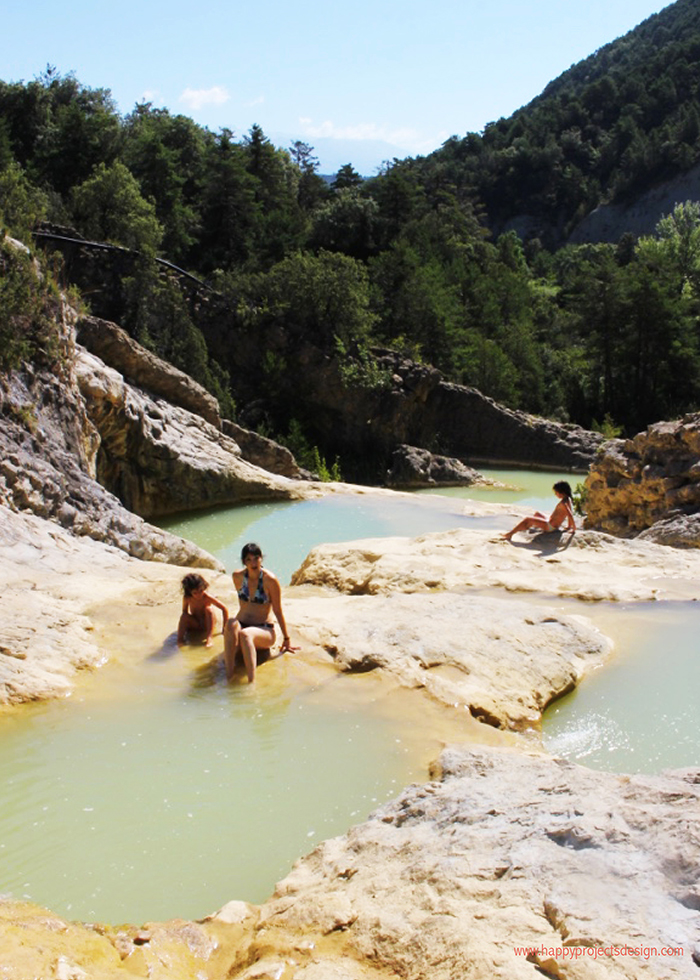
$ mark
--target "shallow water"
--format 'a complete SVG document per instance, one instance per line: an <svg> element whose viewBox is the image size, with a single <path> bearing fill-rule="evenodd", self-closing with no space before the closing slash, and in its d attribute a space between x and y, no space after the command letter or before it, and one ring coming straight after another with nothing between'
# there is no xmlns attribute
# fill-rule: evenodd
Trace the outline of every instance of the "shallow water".
<svg viewBox="0 0 700 980"><path fill-rule="evenodd" d="M632 773L656 773L667 768L700 767L700 657L698 653L698 637L700 633L700 602L669 602L586 610L616 642L616 652L608 663L584 679L573 693L559 700L544 713L542 727L544 745L548 752L599 770Z"/></svg>
<svg viewBox="0 0 700 980"><path fill-rule="evenodd" d="M375 675L339 678L331 669L321 683L300 674L294 662L284 658L260 669L255 685L226 685L219 669L209 665L213 653L221 651L221 637L216 637L214 652L195 647L181 651L163 636L176 624L159 625L155 610L142 636L131 634L128 621L115 623L109 637L110 664L80 682L73 698L0 714L0 781L4 802L0 817L0 892L36 902L70 918L118 922L203 916L234 897L258 903L266 898L296 858L324 839L341 833L411 781L424 781L428 764L448 741L497 738L469 717L429 706L415 692L396 693ZM201 512L166 524L223 559L229 569L238 564L241 543L256 538L264 543L268 563L285 581L317 542L421 532L475 524L489 530L504 520L466 518L452 502L339 495L314 501L268 504Z"/></svg>
<svg viewBox="0 0 700 980"><path fill-rule="evenodd" d="M512 526L513 520L509 515L484 517L466 516L460 506L460 500L475 499L498 503L507 502L536 509L552 510L555 501L551 489L554 482L567 477L557 473L481 469L491 479L510 484L514 489L486 488L447 488L441 491L422 491L406 496L335 494L312 500L274 502L236 507L221 507L160 519L159 526L192 540L224 562L228 571L240 566L240 551L245 542L256 541L262 546L267 564L285 584L314 545L371 537L412 536L459 527L478 527L487 531L504 530Z"/></svg>
<svg viewBox="0 0 700 980"><path fill-rule="evenodd" d="M441 736L467 738L474 721L457 716L444 733L436 716L434 734L417 741L417 719L399 718L394 694L366 675L342 678L342 690L333 680L311 686L302 682L283 659L260 670L255 686L225 684L219 668L208 667L203 648L175 649L172 656L118 664L89 679L72 699L38 706L0 718L0 781L4 797L0 820L1 891L32 900L70 918L136 923L176 916L199 918L233 898L261 902L296 859L321 840L341 833L411 781L426 779L426 762L439 753Z"/></svg>
<svg viewBox="0 0 700 980"><path fill-rule="evenodd" d="M4 796L0 820L0 891L32 900L70 918L116 922L203 916L232 898L262 902L295 860L321 840L343 832L408 783L426 779L427 765L445 742L501 736L467 717L431 707L414 692L399 692L373 674L339 678L333 671L311 679L288 657L263 667L254 685L226 685L218 669L209 665L211 652L195 646L181 651L162 639L175 624L154 622L140 639L115 624L108 666L82 680L73 698L0 714L0 784ZM645 766L688 765L700 762L697 736L698 659L693 644L700 611L685 603L686 626L679 625L681 607L658 604L640 611L612 610L609 625L621 652L571 697L558 703L546 716L543 735L549 750L595 767L633 771L644 756ZM557 474L494 471L488 475L523 487L518 491L449 490L447 499L329 496L320 500L220 509L168 520L167 526L218 555L231 571L246 540L260 541L268 564L286 582L315 543L399 534L413 535L462 525L496 530L512 525L511 517L471 518L460 512L460 497L506 493L506 500L546 511ZM627 707L640 690L647 698L639 709ZM655 732L642 750L639 733Z"/></svg>

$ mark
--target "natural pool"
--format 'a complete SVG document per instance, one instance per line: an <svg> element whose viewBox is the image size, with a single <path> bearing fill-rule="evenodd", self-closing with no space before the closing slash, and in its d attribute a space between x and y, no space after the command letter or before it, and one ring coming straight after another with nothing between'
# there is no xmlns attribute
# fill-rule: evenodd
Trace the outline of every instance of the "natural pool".
<svg viewBox="0 0 700 980"><path fill-rule="evenodd" d="M233 897L262 902L296 859L323 839L341 833L411 781L426 779L427 766L445 742L471 738L491 739L495 736L464 715L450 718L371 676L307 678L286 658L260 671L255 685L226 685L202 648L177 649L167 635L176 623L149 621L149 634L133 637L128 622L116 625L110 640L110 664L80 681L74 697L0 714L0 782L4 802L0 817L0 892L39 903L73 919L137 922L174 916L201 917ZM322 541L440 530L475 521L486 529L505 525L502 518L465 518L453 502L342 496L310 501L261 505L200 513L169 524L221 558L229 570L238 564L241 543L259 538L267 550L268 563L285 583L313 545Z"/></svg>
<svg viewBox="0 0 700 980"><path fill-rule="evenodd" d="M255 685L226 686L201 647L180 651L165 639L175 622L153 624L153 637L134 638L125 632L112 644L110 664L81 682L73 698L0 715L0 779L4 804L0 818L0 891L33 900L73 919L138 922L175 916L199 918L231 898L262 901L297 858L323 839L341 833L410 781L420 781L444 742L499 736L462 715L450 717L371 675L337 678L332 671L312 681L287 657L260 671ZM617 640L618 652L612 662L584 683L579 692L557 703L545 717L544 736L548 750L599 768L635 771L643 754L643 768L698 764L697 717L698 663L693 644L700 613L694 604L655 604L639 609L585 608ZM258 539L283 584L315 543L400 534L411 535L463 525L498 531L513 524L509 515L477 519L461 514L460 498L478 496L545 510L551 505L551 486L560 474L493 471L488 475L523 487L520 491L454 489L438 497L329 496L316 501L270 504L205 512L166 523L219 556L230 570L238 564L241 543ZM653 732L646 749L640 750L640 733Z"/></svg>

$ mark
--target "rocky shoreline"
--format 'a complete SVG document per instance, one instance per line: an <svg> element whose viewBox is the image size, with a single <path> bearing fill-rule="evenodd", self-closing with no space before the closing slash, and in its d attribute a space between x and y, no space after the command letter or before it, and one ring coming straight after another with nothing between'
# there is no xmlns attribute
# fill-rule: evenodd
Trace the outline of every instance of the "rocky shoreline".
<svg viewBox="0 0 700 980"><path fill-rule="evenodd" d="M683 550L586 529L573 538L545 535L510 543L471 528L409 538L369 540L312 549L285 595L288 619L303 648L293 669L347 673L370 670L447 711L457 706L485 725L499 744L485 747L451 746L442 753L425 784L409 787L365 821L301 859L259 908L236 899L205 920L123 926L71 923L37 906L8 899L0 901L1 976L6 980L123 980L133 977L174 980L356 980L554 977L562 979L696 977L700 961L699 811L700 769L644 778L595 773L549 757L519 731L535 731L543 709L611 655L610 642L586 616L591 603L700 598L700 551L690 535ZM98 625L105 607L137 624L153 615L174 623L179 582L186 567L208 567L213 589L229 595L231 582L213 556L145 522L144 517L207 504L384 491L300 481L288 458L252 437L250 451L271 454L279 471L271 474L244 457L234 429L219 424L214 406L184 378L171 375L151 359L145 367L118 329L103 331L119 349L120 371L75 343L75 314L64 309L65 375L27 371L5 380L0 391L0 579L4 591L0 648L0 701L3 711L22 711L21 702L65 696L81 683L80 670L110 667ZM649 466L641 443L628 447L635 467L613 446L614 473L589 489L621 510L628 506L616 493L649 493L651 477L687 509L693 504L693 463L674 488ZM514 514L518 509L463 503L473 513ZM413 468L434 479L433 463L421 457ZM663 445L683 442L674 429ZM148 604L133 601L147 587Z"/></svg>
<svg viewBox="0 0 700 980"><path fill-rule="evenodd" d="M72 923L22 902L0 902L4 976L62 978L179 977L299 980L387 978L530 977L534 968L555 977L690 977L697 971L700 901L697 882L700 770L644 778L595 773L536 752L530 738L517 748L452 746L435 762L429 783L410 787L359 825L302 858L268 901L258 908L236 900L203 922L148 923L124 928ZM467 706L474 717L494 727L517 729L535 725L545 705L610 656L609 644L584 615L590 602L700 595L700 553L583 531L567 546L534 540L511 546L484 531L459 531L320 547L311 552L284 598L301 647L297 669L320 664L338 672L374 669L435 703ZM33 645L0 655L6 700L62 695L80 680L76 671L105 659L95 642L91 607L107 601L131 616L153 616L155 608L133 609L133 595L146 584L162 614L172 618L182 567L131 559L121 550L76 536L29 515L10 515L15 534L1 543L4 584L22 583L10 597L21 622L38 610L21 604L44 596L47 614L34 619ZM674 957L590 952L623 948L683 950ZM563 614L556 602L577 595L582 615ZM80 654L74 660L51 665L69 647Z"/></svg>

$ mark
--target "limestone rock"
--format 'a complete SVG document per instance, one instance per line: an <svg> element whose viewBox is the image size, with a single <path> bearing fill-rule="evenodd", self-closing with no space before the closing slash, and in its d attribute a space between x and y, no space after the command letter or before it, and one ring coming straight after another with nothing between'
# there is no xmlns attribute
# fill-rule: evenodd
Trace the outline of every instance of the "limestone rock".
<svg viewBox="0 0 700 980"><path fill-rule="evenodd" d="M213 568L220 567L219 562L195 545L150 525L124 508L118 499L95 481L97 449L100 439L85 410L85 405L77 386L71 329L68 321L64 324L65 364L63 375L29 367L5 376L0 384L0 524L10 520L5 508L54 521L77 536L87 536L124 550L128 554L144 559Z"/></svg>
<svg viewBox="0 0 700 980"><path fill-rule="evenodd" d="M500 728L519 729L539 723L541 713L550 701L574 688L584 673L600 665L608 656L611 644L582 618L567 616L545 606L518 603L510 599L432 591L428 593L341 597L307 600L295 599L293 605L295 629L303 634L305 646L310 641L329 652L341 670L358 673L380 668L406 687L424 689L428 696L446 706L468 710L473 717Z"/></svg>
<svg viewBox="0 0 700 980"><path fill-rule="evenodd" d="M466 486L485 481L477 471L455 458L438 455L414 446L400 445L393 453L391 459L391 467L386 476L387 485L400 488L412 488L433 486L437 484L445 486Z"/></svg>
<svg viewBox="0 0 700 980"><path fill-rule="evenodd" d="M410 787L344 836L323 843L297 865L262 908L259 931L250 951L275 949L278 956L291 955L295 939L302 935L313 944L306 957L313 962L354 962L380 975L449 980L456 978L527 980L538 973L567 980L590 978L692 978L698 970L691 956L700 925L699 912L687 895L700 855L700 771L685 771L658 777L627 777L595 772L542 756L504 749L463 747L444 751L433 782Z"/></svg>
<svg viewBox="0 0 700 980"><path fill-rule="evenodd" d="M76 322L76 339L83 346L121 374L131 384L205 419L217 428L221 427L218 400L186 374L149 351L132 338L120 327L106 320L90 316L82 316Z"/></svg>
<svg viewBox="0 0 700 980"><path fill-rule="evenodd" d="M637 237L653 234L660 219L671 213L679 202L698 199L700 195L700 165L696 165L687 171L648 189L630 203L622 204L603 204L592 211L575 227L566 244L578 245L587 242L606 242L617 243L623 234L630 233Z"/></svg>
<svg viewBox="0 0 700 980"><path fill-rule="evenodd" d="M97 479L117 496L127 508L146 518L225 503L239 503L259 499L283 499L298 496L293 482L264 471L243 460L238 446L233 439L197 415L149 395L127 383L120 374L86 351L79 350L76 359L78 381L91 419L100 437L97 465Z"/></svg>
<svg viewBox="0 0 700 980"><path fill-rule="evenodd" d="M409 538L385 538L320 545L311 550L292 578L292 584L324 586L351 595L388 595L394 592L463 592L469 589L500 588L512 593L537 593L596 601L643 601L666 598L700 598L700 555L693 551L675 551L644 540L623 541L594 531L577 532L572 538L567 535L535 535L529 540L510 543L477 529L461 528Z"/></svg>
<svg viewBox="0 0 700 980"><path fill-rule="evenodd" d="M656 423L629 440L613 440L605 444L596 458L586 481L586 526L624 537L633 536L663 521L657 531L646 536L658 541L684 547L700 547L700 526L697 521L686 519L700 513L700 413L687 415L678 421Z"/></svg>
<svg viewBox="0 0 700 980"><path fill-rule="evenodd" d="M222 422L222 429L224 433L235 441L239 447L242 458L260 468L275 474L293 479L303 479L304 477L291 451L273 440L243 427L225 418Z"/></svg>

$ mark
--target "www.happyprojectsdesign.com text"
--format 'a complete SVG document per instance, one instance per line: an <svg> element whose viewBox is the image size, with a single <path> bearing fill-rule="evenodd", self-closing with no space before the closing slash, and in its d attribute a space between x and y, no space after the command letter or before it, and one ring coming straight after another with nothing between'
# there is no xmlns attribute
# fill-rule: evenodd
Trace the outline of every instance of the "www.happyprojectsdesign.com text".
<svg viewBox="0 0 700 980"><path fill-rule="evenodd" d="M589 959L598 959L604 957L617 957L628 956L647 960L657 957L682 957L684 953L683 947L657 946L572 946L560 946L514 947L514 955L536 958L550 958L566 960Z"/></svg>

